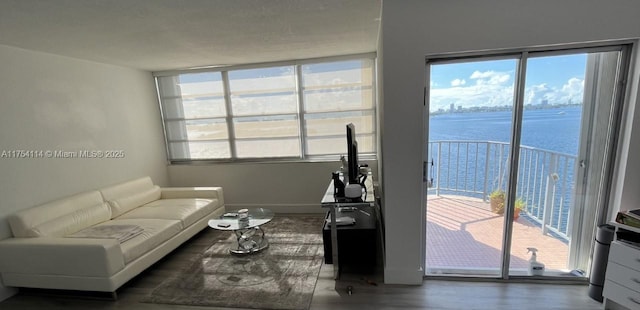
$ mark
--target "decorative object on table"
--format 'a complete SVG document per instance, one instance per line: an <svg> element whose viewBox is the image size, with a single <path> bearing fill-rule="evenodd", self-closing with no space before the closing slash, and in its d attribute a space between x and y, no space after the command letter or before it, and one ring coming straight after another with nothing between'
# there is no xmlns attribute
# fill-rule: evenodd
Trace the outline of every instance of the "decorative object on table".
<svg viewBox="0 0 640 310"><path fill-rule="evenodd" d="M345 190L345 197L351 199L359 199L362 197L362 193L363 187L359 184L355 183L357 184L350 184L346 185Z"/></svg>
<svg viewBox="0 0 640 310"><path fill-rule="evenodd" d="M229 255L228 249L236 242L234 236L224 237L225 231L210 229L197 238L219 239L201 254L193 252L193 257L184 257L189 264L170 275L147 296L141 302L198 306L266 309L308 309L310 305L323 258L323 248L321 230L324 221L323 217L307 216L294 216L292 217L276 217L264 226L270 240L270 247L264 251L246 256ZM206 240L194 240L194 243L206 243Z"/></svg>
<svg viewBox="0 0 640 310"><path fill-rule="evenodd" d="M332 172L332 177L334 189L334 197L338 198L342 198L345 197L345 183L340 180L339 173L334 172L333 174Z"/></svg>
<svg viewBox="0 0 640 310"><path fill-rule="evenodd" d="M249 221L249 213L248 209L241 209L237 211L238 216L238 220L241 226L246 225L248 225Z"/></svg>

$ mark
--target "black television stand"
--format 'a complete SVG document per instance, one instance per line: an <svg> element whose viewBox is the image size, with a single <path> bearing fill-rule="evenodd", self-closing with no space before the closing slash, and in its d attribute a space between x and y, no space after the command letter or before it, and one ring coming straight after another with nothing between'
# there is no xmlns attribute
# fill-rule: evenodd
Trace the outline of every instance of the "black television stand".
<svg viewBox="0 0 640 310"><path fill-rule="evenodd" d="M358 273L371 273L375 271L377 254L376 249L376 242L378 235L376 222L376 212L374 207L370 206L365 206L361 207L345 207L336 209L336 214L338 218L343 216L355 218L355 224L349 225L337 226L337 234L339 259L341 271L350 271ZM326 264L333 264L332 250L331 229L329 223L325 222L323 229L324 256ZM330 218L329 212L327 212L326 219Z"/></svg>
<svg viewBox="0 0 640 310"><path fill-rule="evenodd" d="M378 215L375 203L375 194L373 188L373 183L370 172L362 185L364 186L366 195L363 194L361 201L346 200L334 196L334 190L333 181L331 181L322 199L321 204L322 208L328 208L327 217L329 223L335 222L337 217L346 216L354 217L356 220L355 224L348 226L328 225L326 222L323 228L323 236L325 248L325 258L330 257L329 261L333 264L334 272L334 278L339 279L342 259L348 265L357 261L357 265L365 262L372 263L375 267L377 231L376 219ZM355 253L355 249L359 249L362 243L366 248L362 254ZM373 251L373 255L368 255L372 251L368 251L370 247ZM369 241L374 242L371 248ZM349 208L352 210L348 210L342 208ZM366 255L369 259L362 257ZM373 235L369 237L372 232Z"/></svg>

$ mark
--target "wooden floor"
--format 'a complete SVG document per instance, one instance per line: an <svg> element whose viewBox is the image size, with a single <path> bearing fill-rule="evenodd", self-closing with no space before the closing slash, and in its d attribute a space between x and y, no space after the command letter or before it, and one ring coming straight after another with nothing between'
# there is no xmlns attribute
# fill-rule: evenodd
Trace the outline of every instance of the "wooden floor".
<svg viewBox="0 0 640 310"><path fill-rule="evenodd" d="M603 305L588 298L588 285L574 285L449 281L427 279L422 286L388 285L383 284L381 272L368 276L353 274L346 274L338 281L333 280L333 265L323 265L316 286L310 309L314 310L331 309L458 309L563 309L601 310ZM68 296L59 292L41 291L26 294L22 293L0 302L0 310L44 309L63 310L96 309L166 309L226 309L224 308L196 307L141 303L140 299L147 294L181 264L185 264L185 258L194 251L202 252L211 244L211 236L204 231L196 236L172 253L118 290L118 299L114 301L82 298L76 295ZM349 286L354 287L350 296L346 290Z"/></svg>

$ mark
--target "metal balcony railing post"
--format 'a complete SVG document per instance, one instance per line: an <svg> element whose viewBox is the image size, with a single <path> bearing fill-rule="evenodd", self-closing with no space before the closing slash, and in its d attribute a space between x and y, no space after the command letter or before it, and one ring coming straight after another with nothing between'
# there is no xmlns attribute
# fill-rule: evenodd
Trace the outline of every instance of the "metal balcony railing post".
<svg viewBox="0 0 640 310"><path fill-rule="evenodd" d="M503 179L502 180L503 172L503 167L502 163L503 153L503 145L501 144L499 144L499 151L498 170L498 188L501 189L502 189L502 185Z"/></svg>
<svg viewBox="0 0 640 310"><path fill-rule="evenodd" d="M556 175L557 165L557 161L558 159L557 154L551 154L549 166L546 183L545 192L545 198L543 215L542 224L542 235L547 234L548 230L548 226L551 225L551 217L553 212L554 206L555 190L556 188L555 183L558 181L552 176Z"/></svg>
<svg viewBox="0 0 640 310"><path fill-rule="evenodd" d="M483 196L483 201L487 201L488 194L489 170L490 147L491 145L488 141L486 144L485 169L484 174L484 182L483 193L482 198Z"/></svg>
<svg viewBox="0 0 640 310"><path fill-rule="evenodd" d="M441 144L442 146L442 142L438 142L437 147L437 155L438 161L437 166L436 185L436 196L440 196L440 186L441 174L440 176L441 171L442 155L441 150L442 152Z"/></svg>

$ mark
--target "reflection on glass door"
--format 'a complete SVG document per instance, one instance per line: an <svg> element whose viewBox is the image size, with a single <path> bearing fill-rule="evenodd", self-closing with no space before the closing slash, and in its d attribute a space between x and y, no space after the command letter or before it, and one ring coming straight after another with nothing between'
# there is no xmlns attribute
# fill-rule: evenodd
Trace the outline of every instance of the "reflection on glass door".
<svg viewBox="0 0 640 310"><path fill-rule="evenodd" d="M506 188L511 134L514 87L517 59L502 59L445 64L435 64L429 67L431 85L429 93L430 106L428 155L429 159L429 188L427 192L427 247L426 260L427 274L461 274L479 276L497 276L501 274L503 245L504 202L496 202L494 208L489 205L487 197L494 194L498 200Z"/></svg>

